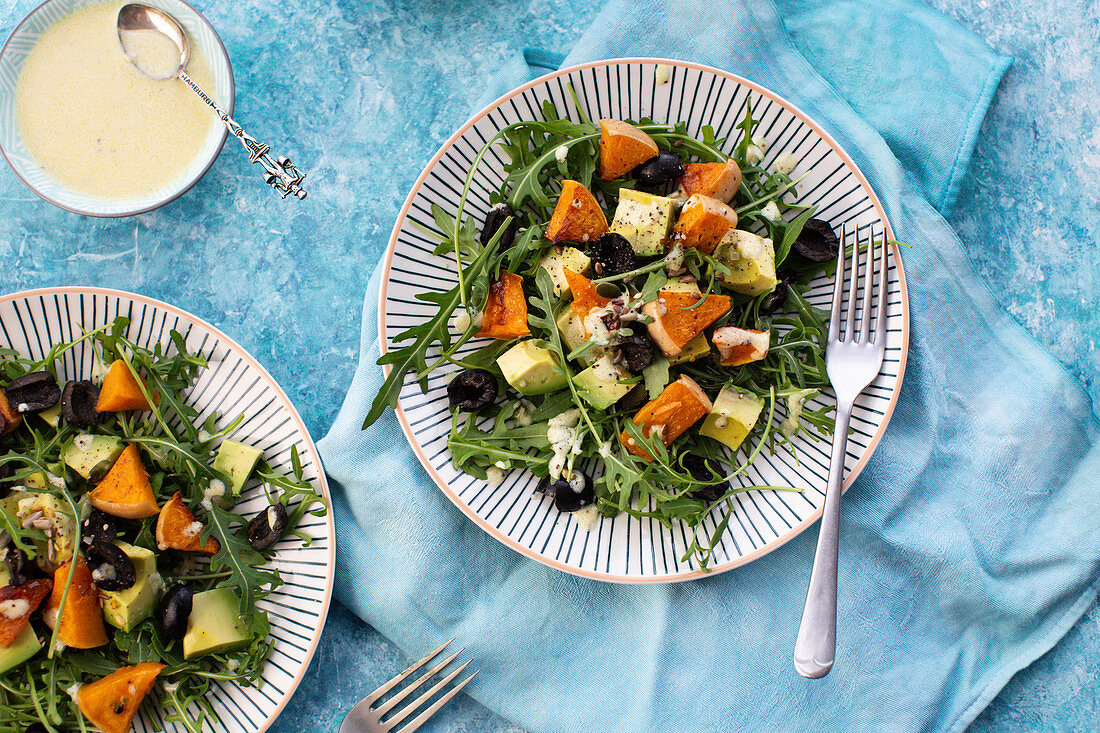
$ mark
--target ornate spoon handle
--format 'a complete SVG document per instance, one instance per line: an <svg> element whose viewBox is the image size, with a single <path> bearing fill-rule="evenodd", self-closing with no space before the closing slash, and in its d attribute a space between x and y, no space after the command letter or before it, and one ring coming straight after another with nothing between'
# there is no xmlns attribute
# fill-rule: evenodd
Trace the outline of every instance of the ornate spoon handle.
<svg viewBox="0 0 1100 733"><path fill-rule="evenodd" d="M252 164L260 163L264 169L263 180L284 198L292 194L302 201L308 194L300 187L306 176L295 167L289 159L281 156L274 160L269 156L270 148L249 135L230 117L185 73L181 71L177 76L208 105L214 110L232 135L237 138L248 151Z"/></svg>

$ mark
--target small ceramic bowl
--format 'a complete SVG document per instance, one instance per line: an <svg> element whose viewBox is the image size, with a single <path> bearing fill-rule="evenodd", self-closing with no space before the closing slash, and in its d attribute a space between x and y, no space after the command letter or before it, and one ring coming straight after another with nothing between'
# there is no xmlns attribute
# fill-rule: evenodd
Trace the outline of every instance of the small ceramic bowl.
<svg viewBox="0 0 1100 733"><path fill-rule="evenodd" d="M183 174L156 190L136 197L121 199L101 199L72 191L50 177L30 155L20 136L15 111L15 93L25 59L41 35L54 23L73 12L88 6L100 4L105 0L47 0L34 10L16 27L0 52L0 151L15 174L37 195L60 208L79 214L98 217L124 217L149 211L176 199L191 188L206 172L217 157L227 137L227 132L223 125L212 126L200 152ZM232 116L234 97L234 78L227 52L217 33L202 14L183 0L140 0L147 4L163 9L177 19L189 36L193 53L200 53L208 60L214 80L214 89L205 91Z"/></svg>

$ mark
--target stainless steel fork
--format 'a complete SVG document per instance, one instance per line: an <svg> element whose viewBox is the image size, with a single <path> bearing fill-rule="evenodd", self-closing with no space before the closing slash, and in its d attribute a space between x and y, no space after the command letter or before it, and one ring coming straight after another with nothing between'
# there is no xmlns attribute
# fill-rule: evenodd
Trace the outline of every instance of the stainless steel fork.
<svg viewBox="0 0 1100 733"><path fill-rule="evenodd" d="M339 729L339 733L389 733L465 670L472 660L467 661L444 677L413 701L383 720L395 707L453 661L463 650L459 650L426 672L411 685L376 707L373 706L391 690L437 656L451 643L453 639L438 647L366 697L353 707L345 717ZM428 707L407 724L400 728L399 733L413 733L465 687L479 673L475 671Z"/></svg>
<svg viewBox="0 0 1100 733"><path fill-rule="evenodd" d="M862 278L859 277L860 254L857 234L853 234L852 263L849 280L845 324L841 330L843 287L845 283L847 231L843 230L838 256L826 353L827 372L837 400L830 467L823 512L811 578L795 648L794 661L796 669L802 676L815 679L825 676L832 669L835 660L839 518L847 439L854 400L877 377L883 363L886 331L887 249L884 234L878 247L880 264L877 280L877 307L874 312L875 328L871 331L874 266L876 246L873 235L869 237ZM860 308L858 331L854 326L857 304Z"/></svg>

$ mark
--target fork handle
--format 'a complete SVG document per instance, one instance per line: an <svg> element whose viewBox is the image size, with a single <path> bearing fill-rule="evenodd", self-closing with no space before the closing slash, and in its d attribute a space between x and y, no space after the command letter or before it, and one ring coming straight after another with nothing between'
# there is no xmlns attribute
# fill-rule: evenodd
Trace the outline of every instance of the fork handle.
<svg viewBox="0 0 1100 733"><path fill-rule="evenodd" d="M837 406L832 446L832 454L824 505L815 557L808 592L795 646L794 665L801 676L813 679L821 678L831 670L835 659L839 523L845 452L852 408L852 403Z"/></svg>

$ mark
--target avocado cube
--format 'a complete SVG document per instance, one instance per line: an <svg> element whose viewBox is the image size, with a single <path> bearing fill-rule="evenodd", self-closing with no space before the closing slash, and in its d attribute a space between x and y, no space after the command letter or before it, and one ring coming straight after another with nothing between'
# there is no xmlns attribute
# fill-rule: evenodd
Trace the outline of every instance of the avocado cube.
<svg viewBox="0 0 1100 733"><path fill-rule="evenodd" d="M674 366L696 360L709 354L711 349L710 343L707 339L705 333L700 333L689 341L682 349L680 353L673 356L667 357L669 362L670 366Z"/></svg>
<svg viewBox="0 0 1100 733"><path fill-rule="evenodd" d="M192 608L183 642L184 658L188 660L208 654L217 654L240 649L249 646L253 636L239 610L239 599L233 588L220 587L193 595Z"/></svg>
<svg viewBox="0 0 1100 733"><path fill-rule="evenodd" d="M7 563L0 564L0 588L9 585L11 578L11 573Z"/></svg>
<svg viewBox="0 0 1100 733"><path fill-rule="evenodd" d="M214 469L226 475L230 480L230 487L233 495L239 496L244 486L259 460L263 454L262 450L253 447L233 440L225 439L220 446L213 464Z"/></svg>
<svg viewBox="0 0 1100 733"><path fill-rule="evenodd" d="M661 287L661 292L692 293L701 293L701 289L695 280L691 280L684 282L677 279L670 280Z"/></svg>
<svg viewBox="0 0 1100 733"><path fill-rule="evenodd" d="M60 405L55 406L38 412L36 416L51 427L58 427L60 420Z"/></svg>
<svg viewBox="0 0 1100 733"><path fill-rule="evenodd" d="M46 489L49 485L48 479L46 473L42 471L36 471L27 476L22 483L28 488L42 490Z"/></svg>
<svg viewBox="0 0 1100 733"><path fill-rule="evenodd" d="M48 539L34 540L37 564L45 571L52 572L59 566L69 561L73 555L76 523L71 513L72 509L65 500L51 494L28 491L17 491L0 501L0 509L18 522L41 510L44 519L49 520L53 526L52 538L53 550L51 554L47 547Z"/></svg>
<svg viewBox="0 0 1100 733"><path fill-rule="evenodd" d="M563 344L567 354L584 345L588 340L582 319L574 313L571 308L566 308L559 316L556 322ZM591 350L578 356L576 360L588 367L596 360L597 354Z"/></svg>
<svg viewBox="0 0 1100 733"><path fill-rule="evenodd" d="M578 274L586 274L592 262L587 255L578 249L566 246L559 253L556 248L549 248L542 256L539 263L550 274L554 287L554 294L559 297L567 297L571 295L570 287L565 277L563 270L567 268Z"/></svg>
<svg viewBox="0 0 1100 733"><path fill-rule="evenodd" d="M603 410L608 408L632 389L634 385L630 383L623 384L619 381L625 376L621 370L611 362L610 357L605 355L599 359L591 366L577 374L573 379L574 384L580 397L598 410Z"/></svg>
<svg viewBox="0 0 1100 733"><path fill-rule="evenodd" d="M699 433L719 441L734 451L738 449L756 423L765 403L759 396L728 386L722 389L712 405L711 411L700 428Z"/></svg>
<svg viewBox="0 0 1100 733"><path fill-rule="evenodd" d="M719 271L716 278L723 286L735 292L752 296L762 295L774 289L778 281L776 273L774 248L770 239L766 239L746 231L730 228L715 250L715 256L731 270L729 275Z"/></svg>
<svg viewBox="0 0 1100 733"><path fill-rule="evenodd" d="M40 650L42 645L30 623L28 622L12 643L5 647L0 647L0 673L4 673L29 660Z"/></svg>
<svg viewBox="0 0 1100 733"><path fill-rule="evenodd" d="M620 192L619 200L610 230L621 235L630 242L636 254L640 256L651 256L665 253L667 241L672 229L674 203L672 199L631 189L623 188Z"/></svg>
<svg viewBox="0 0 1100 733"><path fill-rule="evenodd" d="M527 339L518 343L495 360L507 382L521 394L530 395L546 394L564 388L567 383L567 378L554 353L537 345L534 340Z"/></svg>
<svg viewBox="0 0 1100 733"><path fill-rule="evenodd" d="M157 570L155 556L152 551L117 540L115 543L131 560L135 568L136 580L132 587L118 591L100 591L101 602L105 621L127 633L151 615L164 590L164 583ZM93 573L98 569L92 568Z"/></svg>
<svg viewBox="0 0 1100 733"><path fill-rule="evenodd" d="M113 436L79 434L65 445L62 454L63 462L84 478L94 482L106 475L125 447L121 439Z"/></svg>

